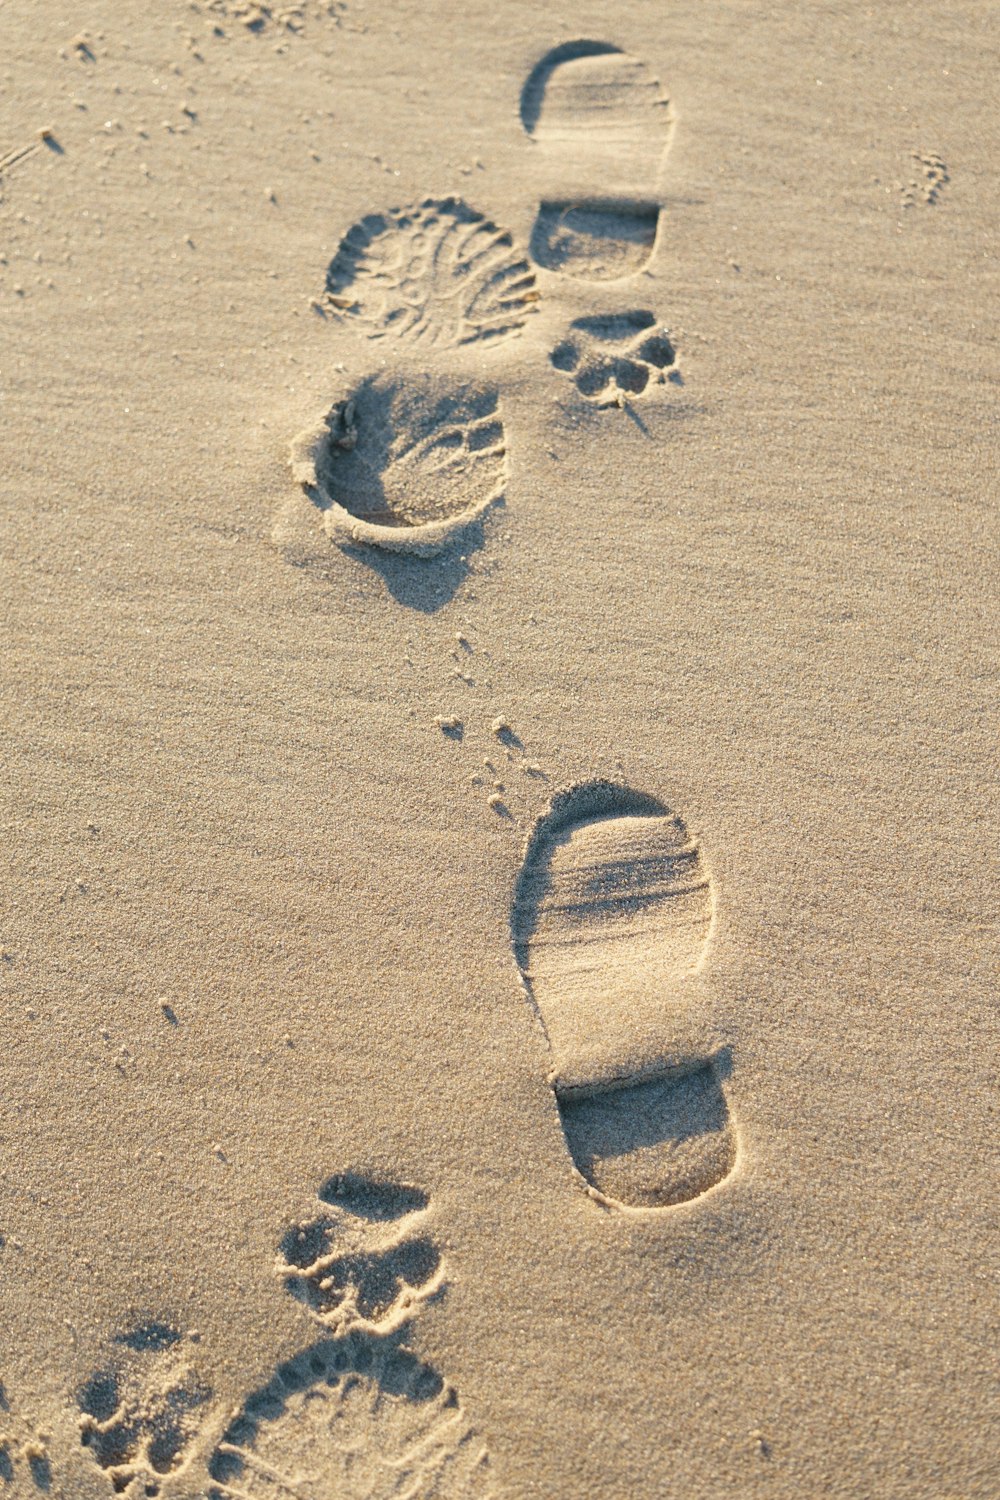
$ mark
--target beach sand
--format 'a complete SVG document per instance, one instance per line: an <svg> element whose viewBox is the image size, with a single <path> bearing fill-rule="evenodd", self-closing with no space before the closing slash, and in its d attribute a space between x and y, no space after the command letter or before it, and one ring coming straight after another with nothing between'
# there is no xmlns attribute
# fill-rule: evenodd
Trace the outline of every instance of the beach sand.
<svg viewBox="0 0 1000 1500"><path fill-rule="evenodd" d="M1000 1493L996 1367L997 573L995 406L995 32L980 4L507 4L5 0L0 6L0 441L3 494L3 849L0 1248L0 1495L204 1500L410 1496L982 1500Z"/></svg>

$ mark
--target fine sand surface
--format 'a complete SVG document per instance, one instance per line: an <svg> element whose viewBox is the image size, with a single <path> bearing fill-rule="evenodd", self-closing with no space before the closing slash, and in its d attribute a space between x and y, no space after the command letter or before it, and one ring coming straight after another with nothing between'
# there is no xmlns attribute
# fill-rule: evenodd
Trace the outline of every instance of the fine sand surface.
<svg viewBox="0 0 1000 1500"><path fill-rule="evenodd" d="M0 1498L662 1500L985 1500L1000 1493L997 1309L998 530L995 473L996 32L979 0L820 3L376 0L0 0L0 470L3 492L0 1318Z"/></svg>

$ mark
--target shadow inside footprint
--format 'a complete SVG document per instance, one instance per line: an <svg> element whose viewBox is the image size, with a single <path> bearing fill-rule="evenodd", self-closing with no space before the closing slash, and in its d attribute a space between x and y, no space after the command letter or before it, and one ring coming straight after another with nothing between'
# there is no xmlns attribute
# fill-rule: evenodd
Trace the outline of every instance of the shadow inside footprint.
<svg viewBox="0 0 1000 1500"><path fill-rule="evenodd" d="M404 530L473 516L502 493L504 478L504 431L497 392L492 387L414 375L405 380L379 374L363 379L346 402L336 405L328 419L329 433L319 447L315 472L322 492L351 516L381 529Z"/></svg>
<svg viewBox="0 0 1000 1500"><path fill-rule="evenodd" d="M52 1465L46 1454L36 1453L29 1456L28 1465L33 1484L37 1490L47 1494L52 1488Z"/></svg>
<svg viewBox="0 0 1000 1500"><path fill-rule="evenodd" d="M337 1324L337 1314L349 1305L351 1317L373 1327L380 1326L405 1304L408 1297L417 1295L432 1282L440 1267L440 1253L428 1239L414 1239L382 1252L350 1254L336 1258L317 1256L321 1268L310 1275L310 1266L302 1266L304 1274L287 1276L285 1284L288 1291L322 1321ZM296 1246L300 1254L306 1254L311 1246Z"/></svg>
<svg viewBox="0 0 1000 1500"><path fill-rule="evenodd" d="M340 1333L356 1327L384 1335L406 1324L420 1305L432 1297L444 1286L440 1251L424 1231L429 1197L421 1188L368 1178L355 1173L340 1173L326 1180L317 1195L327 1211L287 1229L279 1243L279 1269L287 1291L326 1327Z"/></svg>
<svg viewBox="0 0 1000 1500"><path fill-rule="evenodd" d="M338 1173L328 1179L320 1188L317 1195L320 1200L371 1222L395 1220L428 1208L428 1195L421 1189L413 1186L373 1180L355 1173Z"/></svg>
<svg viewBox="0 0 1000 1500"><path fill-rule="evenodd" d="M618 1203L647 1208L663 1207L692 1200L725 1178L735 1163L736 1143L719 1077L729 1065L726 1054L681 1076L669 1075L582 1096L556 1095L566 1140L577 1169L602 1195Z"/></svg>
<svg viewBox="0 0 1000 1500"><path fill-rule="evenodd" d="M580 394L591 403L604 407L621 404L623 396L637 396L669 380L680 382L675 350L665 329L659 327L652 311L634 309L626 312L581 317L571 323L566 335L550 353L552 366L573 380Z"/></svg>
<svg viewBox="0 0 1000 1500"><path fill-rule="evenodd" d="M106 1366L91 1373L76 1394L80 1410L80 1441L110 1480L115 1493L134 1493L149 1497L159 1495L163 1479L181 1466L187 1448L194 1439L212 1393L195 1368L190 1337L160 1319L146 1319L114 1337L115 1354ZM36 1487L45 1488L35 1475Z"/></svg>
<svg viewBox="0 0 1000 1500"><path fill-rule="evenodd" d="M620 1207L661 1208L689 1201L725 1180L736 1164L737 1140L721 1081L731 1067L729 1049L715 1050L697 1026L685 1036L685 1016L697 993L697 976L710 939L714 901L711 878L699 843L679 816L655 798L612 782L596 781L559 792L529 837L510 918L514 953L529 998L544 1029L554 1059L551 1077L567 1145L577 1170L604 1199ZM662 1045L648 1044L662 1025Z"/></svg>
<svg viewBox="0 0 1000 1500"><path fill-rule="evenodd" d="M633 275L645 267L653 255L660 211L656 204L641 202L546 202L541 205L531 237L531 254L537 264L549 270L589 280L611 280Z"/></svg>

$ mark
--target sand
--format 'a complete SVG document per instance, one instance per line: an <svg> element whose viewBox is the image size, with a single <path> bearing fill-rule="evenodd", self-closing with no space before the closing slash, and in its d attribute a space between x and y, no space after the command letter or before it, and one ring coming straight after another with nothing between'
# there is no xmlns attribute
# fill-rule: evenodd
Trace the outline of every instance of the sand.
<svg viewBox="0 0 1000 1500"><path fill-rule="evenodd" d="M997 554L995 475L995 30L979 4L508 4L4 0L0 7L0 439L3 493L3 796L0 1495L73 1497L644 1497L983 1500L1000 1492L996 1434Z"/></svg>

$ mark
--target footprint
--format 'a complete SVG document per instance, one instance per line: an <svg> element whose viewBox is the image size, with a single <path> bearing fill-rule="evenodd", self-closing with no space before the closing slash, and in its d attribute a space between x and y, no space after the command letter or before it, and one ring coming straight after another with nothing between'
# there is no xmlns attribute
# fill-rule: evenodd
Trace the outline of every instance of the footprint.
<svg viewBox="0 0 1000 1500"><path fill-rule="evenodd" d="M506 479L504 430L497 391L488 385L431 374L379 374L366 378L290 446L292 473L321 510L326 531L334 539L372 543L386 549L428 555L441 551L461 531L503 497Z"/></svg>
<svg viewBox="0 0 1000 1500"><path fill-rule="evenodd" d="M445 1284L440 1257L427 1233L430 1200L421 1189L347 1173L331 1177L318 1192L323 1212L289 1229L281 1241L278 1268L286 1286L324 1326L327 1336L279 1368L269 1383L248 1399L227 1428L210 1461L208 1500L274 1500L293 1495L302 1500L327 1500L333 1496L366 1500L473 1500L493 1495L488 1454L450 1387L401 1343L414 1312Z"/></svg>
<svg viewBox="0 0 1000 1500"><path fill-rule="evenodd" d="M549 270L593 281L617 280L638 273L648 264L654 251L659 217L658 206L647 203L586 202L543 202L535 222L531 240L531 254L538 264Z"/></svg>
<svg viewBox="0 0 1000 1500"><path fill-rule="evenodd" d="M4 1382L0 1379L0 1496L44 1496L52 1491L53 1479L53 1467L49 1452L49 1433L35 1427L12 1407ZM0 1235L0 1248L4 1238Z"/></svg>
<svg viewBox="0 0 1000 1500"><path fill-rule="evenodd" d="M393 1340L356 1333L346 1338L324 1340L281 1366L267 1386L253 1395L228 1427L210 1461L209 1500L330 1500L466 1500L484 1500L493 1493L487 1450L465 1416L455 1392L429 1367Z"/></svg>
<svg viewBox="0 0 1000 1500"><path fill-rule="evenodd" d="M92 1374L78 1392L81 1441L107 1475L114 1493L152 1497L158 1495L166 1477L181 1467L185 1453L200 1425L202 1409L213 1394L195 1370L191 1338L164 1322L149 1319L115 1338L116 1354L106 1365Z"/></svg>
<svg viewBox="0 0 1000 1500"><path fill-rule="evenodd" d="M938 154L914 152L911 159L919 176L914 178L900 191L904 207L911 207L920 202L932 206L937 204L945 187L949 183L950 178L946 164Z"/></svg>
<svg viewBox="0 0 1000 1500"><path fill-rule="evenodd" d="M550 357L554 367L570 376L584 398L603 406L620 404L623 396L641 394L651 386L677 375L675 350L665 329L658 327L652 312L635 310L624 313L582 317L571 323L567 337L557 345Z"/></svg>
<svg viewBox="0 0 1000 1500"><path fill-rule="evenodd" d="M560 793L530 836L514 899L511 927L515 958L552 1050L554 1090L567 1143L577 1169L603 1201L621 1206L655 1209L689 1201L724 1180L736 1162L736 1139L721 1082L727 1055L707 1049L697 1014L697 974L705 955L713 920L713 893L703 856L679 817L655 799L604 781Z"/></svg>
<svg viewBox="0 0 1000 1500"><path fill-rule="evenodd" d="M393 334L410 341L453 348L477 341L506 338L520 331L538 299L531 263L514 247L511 235L454 196L366 216L347 233L327 271L327 305L356 319L372 338Z"/></svg>
<svg viewBox="0 0 1000 1500"><path fill-rule="evenodd" d="M538 264L550 270L592 280L611 280L635 274L649 262L655 247L660 210L657 190L660 165L672 132L672 112L659 84L640 60L607 43L583 40L561 45L544 56L529 75L521 94L521 123L535 146L541 204L531 241L531 253Z"/></svg>
<svg viewBox="0 0 1000 1500"><path fill-rule="evenodd" d="M392 335L398 340L393 370L370 375L340 395L320 418L292 442L289 455L293 476L320 511L327 535L336 542L371 544L392 552L431 556L441 552L505 496L506 441L497 387L455 370L460 346L500 341L519 333L538 300L533 269L507 233L456 197L368 215L347 233L327 271L326 307L345 321L353 319L372 339Z"/></svg>
<svg viewBox="0 0 1000 1500"><path fill-rule="evenodd" d="M443 1288L444 1278L440 1255L426 1233L428 1198L419 1188L380 1183L352 1174L342 1174L330 1179L318 1192L324 1212L287 1230L280 1243L278 1269L288 1290L331 1332L344 1335L354 1329L383 1336L407 1325L418 1307Z"/></svg>

